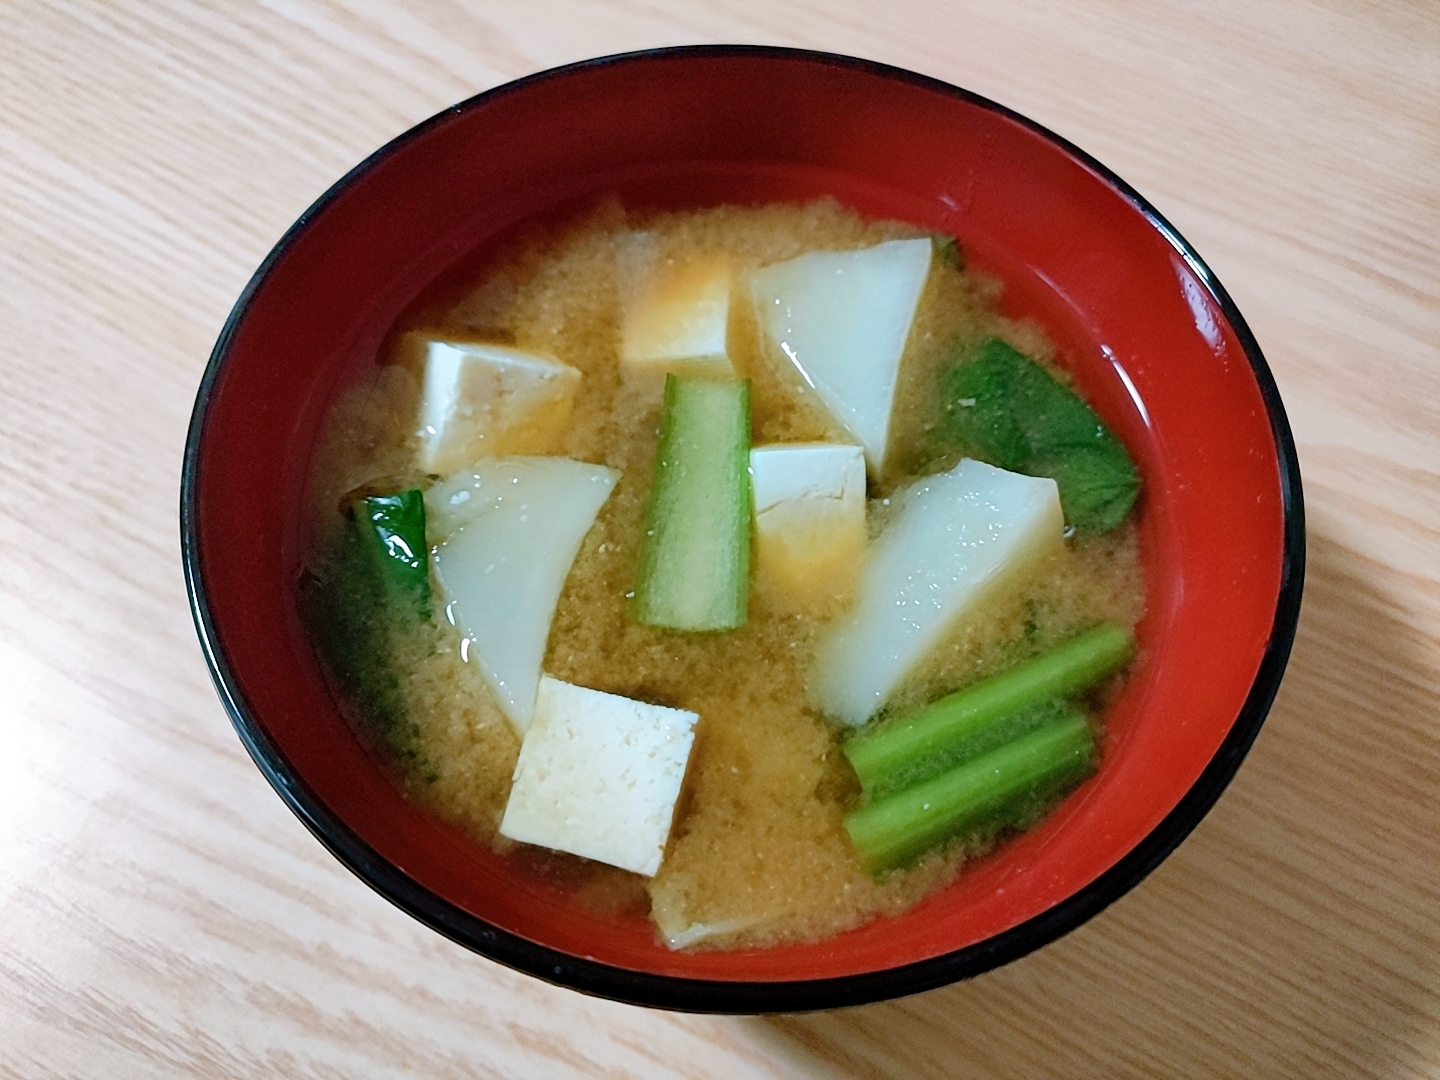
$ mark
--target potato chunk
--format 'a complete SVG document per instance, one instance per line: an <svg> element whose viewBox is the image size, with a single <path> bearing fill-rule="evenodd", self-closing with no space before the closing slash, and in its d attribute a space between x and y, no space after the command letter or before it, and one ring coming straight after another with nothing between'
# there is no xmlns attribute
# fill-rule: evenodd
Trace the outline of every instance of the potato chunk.
<svg viewBox="0 0 1440 1080"><path fill-rule="evenodd" d="M447 601L446 614L466 638L464 659L477 665L512 727L522 736L531 723L544 652L558 599L582 542L619 477L617 470L563 458L508 458L481 462L426 492L427 540L435 546L432 559L435 576Z"/></svg>
<svg viewBox="0 0 1440 1080"><path fill-rule="evenodd" d="M863 724L881 709L900 683L991 590L1012 581L1062 545L1064 524L1055 481L1004 471L973 459L964 459L950 471L918 480L892 497L901 501L896 515L875 542L861 579L856 604L827 630L820 640L809 690L816 705L832 718L851 725Z"/></svg>
<svg viewBox="0 0 1440 1080"><path fill-rule="evenodd" d="M813 252L759 270L750 281L758 323L771 344L814 391L831 416L863 445L871 475L882 476L890 437L890 423L901 362L932 259L932 244L929 238L890 241L865 249L841 252Z"/></svg>

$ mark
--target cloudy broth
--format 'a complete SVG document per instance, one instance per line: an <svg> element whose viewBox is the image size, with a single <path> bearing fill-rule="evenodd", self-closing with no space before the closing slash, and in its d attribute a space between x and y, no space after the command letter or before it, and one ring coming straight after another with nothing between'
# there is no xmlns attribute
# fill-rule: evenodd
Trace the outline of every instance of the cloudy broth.
<svg viewBox="0 0 1440 1080"><path fill-rule="evenodd" d="M649 914L673 944L712 948L819 939L907 907L948 881L989 841L963 838L913 866L875 879L864 871L842 824L859 799L859 785L839 747L842 732L806 703L806 673L822 618L791 613L752 591L748 623L732 632L691 634L641 625L629 613L654 462L662 396L657 381L624 377L617 355L624 237L640 228L655 237L661 260L723 252L736 271L738 299L747 271L816 250L849 250L922 234L904 224L868 221L830 201L639 216L609 202L564 225L521 238L464 282L447 281L416 306L391 339L413 330L484 339L557 356L584 376L560 453L619 470L620 480L579 548L552 623L542 670L568 683L700 714L695 742L662 865L653 880L570 856L518 846L497 833L520 744L437 604L433 623L392 635L389 723L381 743L409 796L486 843L556 878L594 907ZM989 597L982 612L958 626L890 700L891 711L923 703L1017 662L1100 621L1133 626L1143 610L1143 582L1132 522L1098 536L1072 538L1020 585ZM869 487L871 532L884 525L889 492L958 460L936 443L938 381L955 342L998 336L1047 364L1054 350L1038 327L1007 321L997 312L998 282L936 261L922 295L898 389L888 472ZM419 375L396 352L334 407L315 466L316 588L344 592L333 555L346 527L344 509L353 493L426 485L414 441ZM751 380L753 445L843 439L804 385L766 358L749 304L733 302L728 337L736 373ZM1087 711L1102 724L1098 699Z"/></svg>

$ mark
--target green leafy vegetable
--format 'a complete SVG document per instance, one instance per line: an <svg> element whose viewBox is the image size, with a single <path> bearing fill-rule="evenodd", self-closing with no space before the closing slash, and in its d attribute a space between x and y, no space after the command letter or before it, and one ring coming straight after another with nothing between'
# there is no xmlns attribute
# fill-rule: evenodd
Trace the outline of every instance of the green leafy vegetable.
<svg viewBox="0 0 1440 1080"><path fill-rule="evenodd" d="M391 495L366 497L356 502L353 509L353 517L376 563L380 585L392 592L403 608L408 607L420 618L430 618L430 589L425 528L425 509L422 491L418 488Z"/></svg>
<svg viewBox="0 0 1440 1080"><path fill-rule="evenodd" d="M748 614L750 521L750 427L749 382L724 382L667 375L659 445L632 612L641 623L689 631L725 630L744 625Z"/></svg>
<svg viewBox="0 0 1440 1080"><path fill-rule="evenodd" d="M941 234L932 234L931 238L934 258L941 263L957 271L962 271L965 266L964 251L954 237Z"/></svg>
<svg viewBox="0 0 1440 1080"><path fill-rule="evenodd" d="M430 646L422 637L431 615L429 578L424 537L424 506L418 489L394 495L365 498L353 503L349 520L300 582L300 602L321 659L359 723L371 736L383 741L413 767L425 766L416 744L416 728L409 715L396 661L397 645L407 654Z"/></svg>
<svg viewBox="0 0 1440 1080"><path fill-rule="evenodd" d="M1062 454L1034 459L1024 471L1034 475L1050 476L1057 481L1062 506L1067 521L1082 532L1095 533L1108 531L1123 522L1138 493L1138 477L1123 449L1116 442L1107 447L1076 447Z"/></svg>
<svg viewBox="0 0 1440 1080"><path fill-rule="evenodd" d="M1122 522L1139 492L1139 476L1125 449L1094 412L1076 393L1058 381L1045 369L996 337L984 340L972 360L959 362L946 376L944 391L947 407L944 430L951 441L982 460L1007 470L1056 479L1067 522L1081 532L1104 532Z"/></svg>
<svg viewBox="0 0 1440 1080"><path fill-rule="evenodd" d="M845 826L869 873L877 873L909 863L958 835L988 833L1024 824L1049 802L1095 771L1096 744L1084 715L1070 707L1027 733L931 779L855 811L845 819Z"/></svg>
<svg viewBox="0 0 1440 1080"><path fill-rule="evenodd" d="M1055 717L1059 699L1079 693L1123 667L1133 655L1134 642L1129 632L1117 624L1107 622L1011 669L940 699L911 714L865 729L844 743L842 749L860 779L862 788L872 800L914 785L1023 734Z"/></svg>

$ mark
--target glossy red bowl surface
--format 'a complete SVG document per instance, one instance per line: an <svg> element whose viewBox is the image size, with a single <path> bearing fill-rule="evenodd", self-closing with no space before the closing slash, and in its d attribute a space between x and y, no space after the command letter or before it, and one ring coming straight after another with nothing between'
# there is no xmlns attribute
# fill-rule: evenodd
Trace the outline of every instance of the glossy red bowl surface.
<svg viewBox="0 0 1440 1080"><path fill-rule="evenodd" d="M1191 247L1133 190L1073 146L1004 108L942 83L870 63L820 54L752 48L699 48L613 57L529 77L469 100L401 136L338 182L286 235L243 293L216 346L195 407L182 488L182 539L196 622L221 695L247 748L285 801L336 855L382 894L444 934L500 961L552 981L618 999L674 1008L734 1011L792 1010L856 1003L942 985L1017 957L1078 925L1134 885L1194 827L1232 776L1270 707L1293 637L1303 575L1304 535L1298 468L1284 413L1262 354L1227 295ZM953 885L906 912L821 943L728 953L669 952L645 920L599 915L578 905L566 888L474 843L406 800L349 732L296 614L303 555L302 498L321 420L338 393L374 364L384 334L427 284L518 226L608 193L639 206L684 207L834 197L860 212L958 236L972 264L1004 279L1006 313L1040 321L1085 393L1134 454L1145 481L1139 520L1148 591L1139 659L1110 715L1100 771L1039 827L969 867Z"/></svg>

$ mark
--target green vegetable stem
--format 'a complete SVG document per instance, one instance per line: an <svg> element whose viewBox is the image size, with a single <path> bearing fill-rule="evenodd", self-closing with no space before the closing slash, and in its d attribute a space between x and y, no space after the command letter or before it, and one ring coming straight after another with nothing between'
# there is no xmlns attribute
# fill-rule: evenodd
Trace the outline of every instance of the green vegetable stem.
<svg viewBox="0 0 1440 1080"><path fill-rule="evenodd" d="M725 630L743 625L747 620L749 585L750 505L749 469L750 429L749 382L727 382L667 375L660 437L632 612L640 623L689 631Z"/></svg>
<svg viewBox="0 0 1440 1080"><path fill-rule="evenodd" d="M860 809L846 817L845 826L871 874L905 865L954 836L995 831L1022 823L1044 805L1095 771L1096 745L1085 717L1072 707L1027 734L914 787Z"/></svg>
<svg viewBox="0 0 1440 1080"><path fill-rule="evenodd" d="M872 800L918 783L1053 720L1058 700L1079 693L1123 667L1134 653L1134 641L1127 629L1108 622L1092 629L1019 666L940 699L909 715L864 730L841 746L861 782L862 788Z"/></svg>

